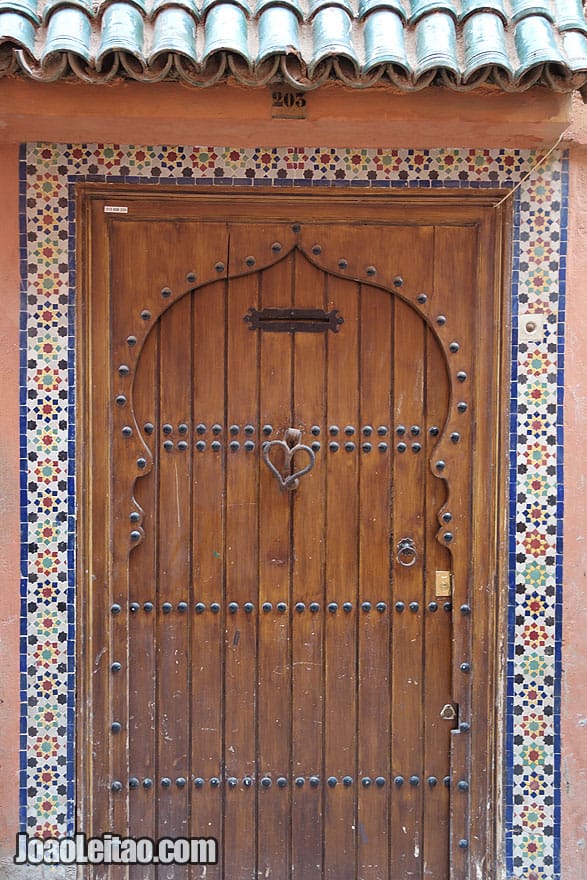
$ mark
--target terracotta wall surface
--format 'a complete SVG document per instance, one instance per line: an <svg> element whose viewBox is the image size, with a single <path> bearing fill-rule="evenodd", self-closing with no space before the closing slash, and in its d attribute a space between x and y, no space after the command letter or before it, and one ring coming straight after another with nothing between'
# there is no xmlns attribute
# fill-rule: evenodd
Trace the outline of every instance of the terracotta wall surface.
<svg viewBox="0 0 587 880"><path fill-rule="evenodd" d="M569 136L571 140L570 159L570 202L565 377L565 506L563 596L563 670L561 715L562 733L561 799L562 803L562 880L583 880L587 875L587 534L587 468L585 458L585 439L587 431L587 317L586 294L587 262L587 109L577 100Z"/></svg>
<svg viewBox="0 0 587 880"><path fill-rule="evenodd" d="M17 140L163 142L173 130L173 140L194 143L345 143L424 147L460 143L473 147L553 145L571 122L567 137L570 153L570 237L567 282L567 325L565 355L565 535L562 724L562 880L584 880L587 876L587 816L585 790L587 779L587 540L585 442L587 415L587 312L585 292L587 273L587 115L579 100L574 102L572 120L568 100L547 93L527 96L494 95L488 117L483 117L486 106L468 95L450 95L442 107L436 95L402 96L388 102L365 95L360 108L356 94L349 98L356 121L349 123L342 91L327 108L327 98L318 95L308 120L274 122L260 95L254 99L250 116L239 107L238 90L224 93L226 100L185 89L169 90L170 86L54 87L0 81L0 239L0 575L0 877L10 877L7 861L3 869L1 854L11 855L18 823L19 676L19 401L18 160ZM128 112L122 115L117 112L116 88L124 94ZM201 100L206 117L195 121L194 105ZM419 124L422 113L428 120ZM40 880L41 872L30 875Z"/></svg>
<svg viewBox="0 0 587 880"><path fill-rule="evenodd" d="M448 146L529 148L554 143L569 123L570 97L539 88L520 94L509 94L496 90L477 95L444 91L440 100L436 88L412 94L395 94L387 89L350 90L334 83L306 95L306 119L273 119L270 89L248 89L226 85L198 90L176 84L117 83L100 87L82 84L46 84L4 79L0 81L0 142L69 142L227 144L243 146L281 146L308 144L339 146L348 145L427 148Z"/></svg>

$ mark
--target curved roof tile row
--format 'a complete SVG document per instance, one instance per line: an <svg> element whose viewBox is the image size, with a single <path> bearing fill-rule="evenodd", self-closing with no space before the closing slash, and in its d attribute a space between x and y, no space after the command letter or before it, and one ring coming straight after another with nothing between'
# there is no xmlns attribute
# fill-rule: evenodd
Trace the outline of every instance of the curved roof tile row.
<svg viewBox="0 0 587 880"><path fill-rule="evenodd" d="M91 0L0 0L0 76L15 73L46 81L72 76L89 81L107 81L119 76L148 81L179 78L195 85L210 85L229 75L252 86L283 79L298 88L313 88L332 77L359 88L384 80L402 90L417 90L434 82L465 90L489 81L508 91L523 90L537 83L565 92L587 83L587 24L580 0L378 0L256 0L205 0L198 4L192 0L109 0L93 5Z"/></svg>

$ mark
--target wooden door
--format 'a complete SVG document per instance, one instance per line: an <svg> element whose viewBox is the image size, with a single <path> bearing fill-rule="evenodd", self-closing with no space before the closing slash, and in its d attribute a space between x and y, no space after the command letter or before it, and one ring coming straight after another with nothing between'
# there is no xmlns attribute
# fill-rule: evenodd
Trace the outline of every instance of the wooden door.
<svg viewBox="0 0 587 880"><path fill-rule="evenodd" d="M84 492L82 655L86 671L80 696L83 747L81 829L153 838L214 836L219 842L217 866L130 867L130 878L397 880L466 878L472 850L484 841L492 742L490 729L493 507L491 472L494 399L492 252L495 220L482 206L401 205L387 202L204 196L160 199L89 190L86 196L88 269L83 331L85 441L81 456ZM129 207L128 214L104 213L110 205Z"/></svg>

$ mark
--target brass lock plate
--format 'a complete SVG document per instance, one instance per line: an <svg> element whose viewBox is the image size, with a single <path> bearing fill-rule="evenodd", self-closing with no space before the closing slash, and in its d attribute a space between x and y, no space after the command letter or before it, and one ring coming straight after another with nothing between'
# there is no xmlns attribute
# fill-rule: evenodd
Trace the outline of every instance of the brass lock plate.
<svg viewBox="0 0 587 880"><path fill-rule="evenodd" d="M457 715L457 711L453 705L449 703L444 705L440 712L440 717L444 720L452 720L456 719Z"/></svg>
<svg viewBox="0 0 587 880"><path fill-rule="evenodd" d="M452 579L450 571L437 570L435 580L435 591L436 597L450 597L452 594Z"/></svg>

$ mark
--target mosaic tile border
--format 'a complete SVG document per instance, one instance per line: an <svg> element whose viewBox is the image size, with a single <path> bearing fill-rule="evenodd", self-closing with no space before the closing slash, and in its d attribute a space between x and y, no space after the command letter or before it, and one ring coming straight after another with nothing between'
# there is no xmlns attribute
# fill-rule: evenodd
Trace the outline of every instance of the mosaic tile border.
<svg viewBox="0 0 587 880"><path fill-rule="evenodd" d="M20 815L22 831L53 836L74 830L75 559L75 377L74 373L75 261L75 184L84 181L192 185L216 183L236 185L467 188L516 187L512 279L512 371L511 380L509 536L510 603L508 621L507 716L505 832L507 877L513 880L557 880L559 876L560 802L560 700L562 485L562 405L568 192L568 161L565 154L554 154L538 168L535 151L470 149L408 150L301 148L246 149L206 147L29 144L21 148L20 181L22 305L21 316L21 508L22 512L21 733ZM544 341L528 346L517 339L520 312L542 313L547 327Z"/></svg>

